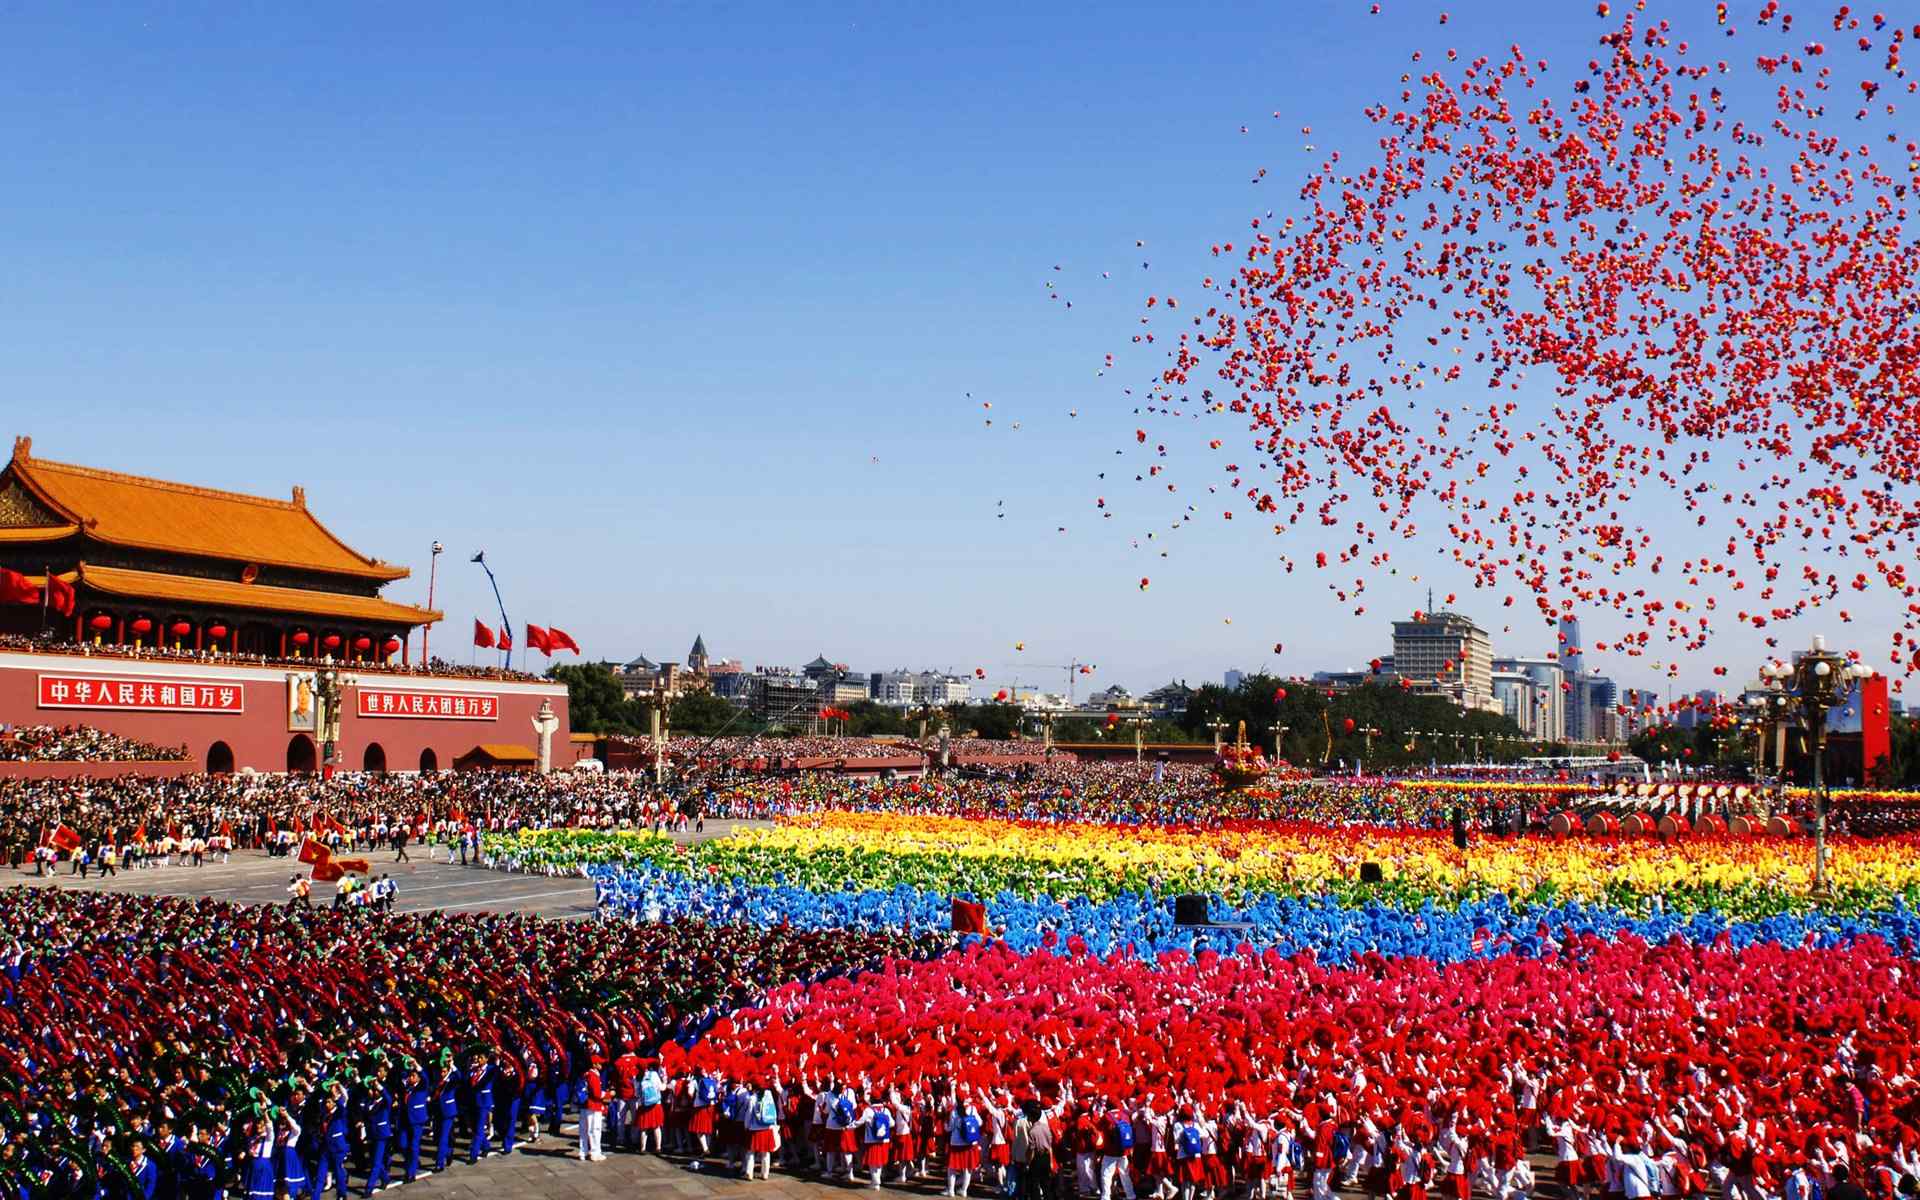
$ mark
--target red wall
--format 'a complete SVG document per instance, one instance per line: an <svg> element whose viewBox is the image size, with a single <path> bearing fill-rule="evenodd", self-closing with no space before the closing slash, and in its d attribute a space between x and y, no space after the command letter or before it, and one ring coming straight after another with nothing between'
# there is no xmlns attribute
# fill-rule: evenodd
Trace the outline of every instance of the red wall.
<svg viewBox="0 0 1920 1200"><path fill-rule="evenodd" d="M192 770L205 769L212 745L222 741L232 750L235 767L277 772L287 769L290 742L298 735L289 729L289 668L203 665L191 662L131 660L105 656L0 652L0 723L12 725L87 725L166 747L186 745ZM344 686L337 768L359 771L369 744L383 748L388 770L409 771L420 768L422 751L433 750L439 770L449 769L454 759L481 743L539 746L531 721L546 702L559 720L552 741L553 764L564 769L572 761L566 690L560 684L371 673L358 677L364 687L474 700L492 698L496 715L487 720L428 717L363 718L357 715L357 687ZM243 712L197 712L41 707L40 678L43 674L159 685L179 681L239 688ZM91 764L96 773L111 768L106 764Z"/></svg>

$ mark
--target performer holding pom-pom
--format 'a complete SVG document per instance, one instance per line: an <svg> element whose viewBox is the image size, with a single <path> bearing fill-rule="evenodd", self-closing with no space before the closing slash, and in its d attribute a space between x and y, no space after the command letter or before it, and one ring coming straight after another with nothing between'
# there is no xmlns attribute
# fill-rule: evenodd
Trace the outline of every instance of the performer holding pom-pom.
<svg viewBox="0 0 1920 1200"><path fill-rule="evenodd" d="M967 1085L960 1085L956 1091L954 1102L947 1121L948 1145L946 1169L947 1181L945 1196L968 1196L974 1173L980 1165L980 1146L983 1124L979 1111L972 1102Z"/></svg>

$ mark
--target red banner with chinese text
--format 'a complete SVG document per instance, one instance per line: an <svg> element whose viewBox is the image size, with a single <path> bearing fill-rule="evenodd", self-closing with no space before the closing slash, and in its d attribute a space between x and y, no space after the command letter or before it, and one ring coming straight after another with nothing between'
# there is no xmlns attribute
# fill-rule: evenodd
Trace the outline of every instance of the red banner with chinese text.
<svg viewBox="0 0 1920 1200"><path fill-rule="evenodd" d="M236 714L244 712L245 686L241 683L208 683L180 680L41 674L38 678L38 707L45 708Z"/></svg>
<svg viewBox="0 0 1920 1200"><path fill-rule="evenodd" d="M499 717L499 701L497 696L422 692L362 687L358 692L356 712L362 718L407 718L493 721Z"/></svg>

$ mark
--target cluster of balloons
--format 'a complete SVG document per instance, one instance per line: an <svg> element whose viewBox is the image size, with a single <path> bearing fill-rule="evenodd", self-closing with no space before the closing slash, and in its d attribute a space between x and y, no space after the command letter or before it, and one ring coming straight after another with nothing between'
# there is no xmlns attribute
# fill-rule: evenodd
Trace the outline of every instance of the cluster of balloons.
<svg viewBox="0 0 1920 1200"><path fill-rule="evenodd" d="M1713 23L1640 0L1599 6L1596 50L1570 77L1521 48L1430 63L1417 51L1394 92L1366 111L1380 136L1358 159L1331 153L1300 182L1297 214L1254 218L1246 237L1212 247L1227 270L1202 280L1198 302L1151 296L1135 339L1166 351L1145 408L1166 415L1199 411L1245 420L1251 456L1225 465L1228 485L1278 533L1323 539L1311 559L1348 603L1393 567L1387 541L1444 531L1444 554L1503 607L1532 608L1550 627L1570 614L1599 613L1622 632L1579 649L1675 657L1700 650L1729 621L1777 642L1784 624L1820 609L1851 622L1858 604L1888 602L1895 678L1920 664L1920 593L1908 564L1920 526L1920 413L1909 400L1920 389L1919 244L1907 206L1920 174L1920 145L1894 125L1897 95L1915 93L1901 50L1920 30L1840 6L1832 45L1806 38L1780 2L1720 6ZM1141 428L1134 441L1165 455Z"/></svg>

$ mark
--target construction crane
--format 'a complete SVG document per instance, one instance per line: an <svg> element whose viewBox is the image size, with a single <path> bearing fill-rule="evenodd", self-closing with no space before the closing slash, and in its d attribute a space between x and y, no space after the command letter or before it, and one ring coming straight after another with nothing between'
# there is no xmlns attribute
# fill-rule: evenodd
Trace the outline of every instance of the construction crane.
<svg viewBox="0 0 1920 1200"><path fill-rule="evenodd" d="M1097 669L1096 665L1079 662L1076 658L1068 664L1006 663L1003 667L1045 670L1062 670L1066 675L1070 705L1077 706L1076 685L1076 676L1082 672L1089 673Z"/></svg>

